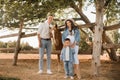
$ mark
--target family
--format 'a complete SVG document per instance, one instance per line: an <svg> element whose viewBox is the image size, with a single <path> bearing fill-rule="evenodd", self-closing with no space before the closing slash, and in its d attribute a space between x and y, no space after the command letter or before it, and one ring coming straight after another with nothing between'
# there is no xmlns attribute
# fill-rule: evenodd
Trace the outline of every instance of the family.
<svg viewBox="0 0 120 80"><path fill-rule="evenodd" d="M61 51L60 59L63 61L64 65L65 77L63 78L67 78L74 79L74 75L75 77L76 75L79 80L81 78L80 74L79 65L78 53L79 47L80 37L80 33L78 27L75 25L73 20L71 19L67 19L65 22L65 28L62 34L62 39L63 47ZM52 35L51 34L51 30L50 25L53 20L54 15L53 17L53 15L48 15L47 18L47 20L43 23L40 24L38 30L37 34L38 38L39 52L40 59L39 60L39 72L37 73L41 73L39 74L43 73L43 62L44 50L46 50L47 60L47 74L52 74L51 67L51 49L52 45L51 40Z"/></svg>

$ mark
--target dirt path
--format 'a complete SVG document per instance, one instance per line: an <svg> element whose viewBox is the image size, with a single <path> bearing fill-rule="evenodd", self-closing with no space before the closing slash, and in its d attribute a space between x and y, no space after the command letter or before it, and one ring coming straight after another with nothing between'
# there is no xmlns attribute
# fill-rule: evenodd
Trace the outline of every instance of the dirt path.
<svg viewBox="0 0 120 80"><path fill-rule="evenodd" d="M39 54L19 54L18 57L18 59L39 59ZM6 53L0 53L0 59L13 59L14 54L12 53L8 53L10 54ZM78 55L78 58L81 59L91 59L92 57L92 55L80 55L82 54ZM101 60L109 60L109 56L107 55L102 55L100 56ZM51 56L52 59L57 59L57 55L53 54ZM44 55L44 58L46 58L46 55Z"/></svg>
<svg viewBox="0 0 120 80"><path fill-rule="evenodd" d="M63 65L61 62L60 72L58 72L58 64L56 58L57 60L57 56L56 55L52 55L52 61L51 65L53 74L51 75L47 75L46 72L46 60L45 58L44 61L44 73L40 75L41 74L37 74L38 70L38 61L39 57L38 54L19 54L18 65L16 66L12 66L13 56L13 54L0 54L0 78L3 77L10 77L17 78L21 80L67 80L63 78L64 76L64 72ZM81 80L120 80L120 63L114 62L109 61L107 56L107 59L106 56L101 56L101 64L99 77L95 78L94 79L91 75L91 55L79 55L80 63L80 70L82 78ZM73 80L77 80L76 78ZM4 80L2 79L0 79L0 80ZM71 79L66 79L69 80ZM46 58L46 56L44 57Z"/></svg>

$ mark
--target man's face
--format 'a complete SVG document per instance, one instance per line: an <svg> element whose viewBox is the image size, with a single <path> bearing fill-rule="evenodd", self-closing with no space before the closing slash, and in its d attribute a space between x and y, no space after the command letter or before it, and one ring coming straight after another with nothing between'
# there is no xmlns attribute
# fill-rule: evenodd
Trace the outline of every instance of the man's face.
<svg viewBox="0 0 120 80"><path fill-rule="evenodd" d="M65 46L70 46L70 41L66 40L68 41L65 41L65 44L64 42Z"/></svg>
<svg viewBox="0 0 120 80"><path fill-rule="evenodd" d="M53 16L50 16L49 15L48 20L49 25L52 21L53 20Z"/></svg>

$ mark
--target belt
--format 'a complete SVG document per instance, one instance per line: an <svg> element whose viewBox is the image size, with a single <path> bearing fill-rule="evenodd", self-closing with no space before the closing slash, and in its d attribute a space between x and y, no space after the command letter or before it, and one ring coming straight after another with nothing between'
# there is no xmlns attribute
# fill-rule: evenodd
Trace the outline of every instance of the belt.
<svg viewBox="0 0 120 80"><path fill-rule="evenodd" d="M49 38L41 38L41 40L52 40Z"/></svg>

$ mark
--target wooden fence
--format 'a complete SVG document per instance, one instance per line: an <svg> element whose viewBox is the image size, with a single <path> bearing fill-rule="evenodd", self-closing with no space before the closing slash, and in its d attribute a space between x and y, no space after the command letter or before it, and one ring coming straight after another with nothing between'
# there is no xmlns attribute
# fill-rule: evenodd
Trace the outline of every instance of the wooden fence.
<svg viewBox="0 0 120 80"><path fill-rule="evenodd" d="M28 52L38 53L38 50L28 51L21 51L20 48L20 44L21 38L23 38L35 36L38 34L36 33L24 34L26 33L22 32L23 26L23 21L21 21L20 25L20 29L18 33L14 34L4 35L5 36L0 36L0 39L4 38L15 37L13 36L18 36L18 38L17 43L15 48L8 48L4 49L6 48L1 48L0 51L9 51L14 50L14 60L13 65L16 65L17 61L18 53L30 53ZM103 48L107 50L110 55L114 55L112 53L112 50L113 52L115 48L120 48L120 44L113 44L109 39L107 36L103 36L104 38L102 39L105 39L107 43L108 44L103 44ZM94 23L87 23L89 24L79 25L77 26L80 28L88 28L93 29L96 24ZM108 26L103 28L104 30L104 31L116 29L120 28L120 22L119 24L111 25L113 26ZM51 53L60 54L60 50L55 50L57 51L54 51ZM111 52L110 52L106 49L111 49ZM59 58L59 55L58 56Z"/></svg>

